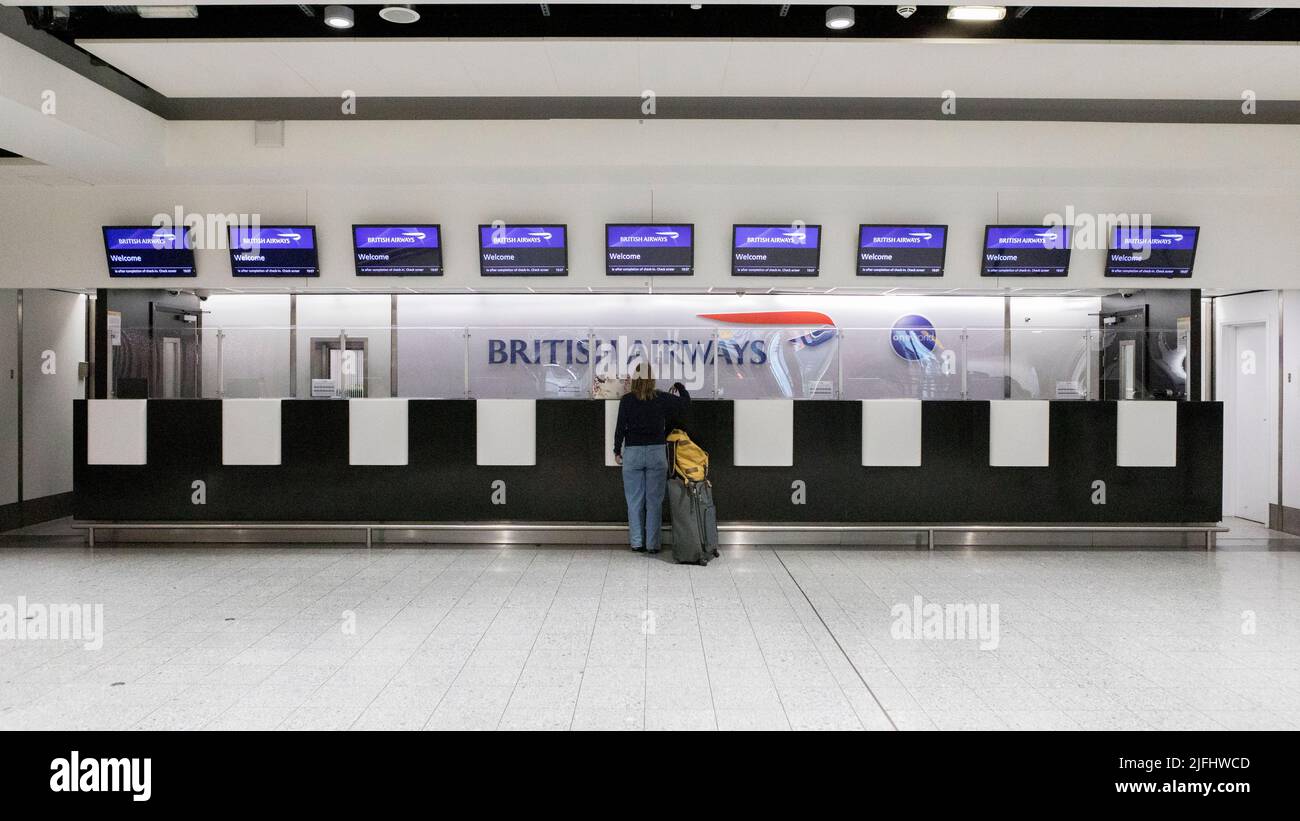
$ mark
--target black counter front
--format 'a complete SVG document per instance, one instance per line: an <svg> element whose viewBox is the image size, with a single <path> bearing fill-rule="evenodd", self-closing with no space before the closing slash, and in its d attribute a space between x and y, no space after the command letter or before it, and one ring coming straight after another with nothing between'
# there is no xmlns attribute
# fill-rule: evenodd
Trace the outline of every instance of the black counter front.
<svg viewBox="0 0 1300 821"><path fill-rule="evenodd" d="M535 466L479 466L476 462L476 403L471 400L409 400L408 465L350 466L348 401L284 400L281 406L281 465L223 466L221 400L148 400L146 465L87 465L87 402L75 406L75 516L85 520L175 522L383 522L529 521L534 522L622 522L626 518L619 471L606 465L604 402L574 400L537 401ZM1117 467L1116 462L1116 402L1051 402L1049 467L990 467L988 402L930 401L922 403L922 458L920 467L863 467L862 462L862 404L854 401L794 402L793 467L734 467L732 402L693 402L692 426L698 442L709 451L715 498L723 521L771 523L1202 523L1221 519L1222 407L1218 402L1177 404L1177 464L1172 467Z"/></svg>

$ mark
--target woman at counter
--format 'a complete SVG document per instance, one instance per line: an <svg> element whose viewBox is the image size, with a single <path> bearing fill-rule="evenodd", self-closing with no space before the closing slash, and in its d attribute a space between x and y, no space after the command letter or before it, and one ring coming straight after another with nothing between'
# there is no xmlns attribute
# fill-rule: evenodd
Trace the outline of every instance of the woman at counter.
<svg viewBox="0 0 1300 821"><path fill-rule="evenodd" d="M657 391L649 363L639 363L635 368L629 391L620 400L613 447L616 461L622 468L622 477L628 510L630 546L634 552L660 553L662 513L668 472L666 443L669 430L683 425L689 409L689 393L680 382L673 384L671 393Z"/></svg>

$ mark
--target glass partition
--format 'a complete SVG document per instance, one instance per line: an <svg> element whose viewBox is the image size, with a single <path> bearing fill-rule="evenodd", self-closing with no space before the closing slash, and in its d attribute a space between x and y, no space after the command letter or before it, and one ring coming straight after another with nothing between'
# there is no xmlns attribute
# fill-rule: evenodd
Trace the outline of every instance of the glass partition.
<svg viewBox="0 0 1300 821"><path fill-rule="evenodd" d="M1012 329L1007 332L1009 347L1010 399L1084 400L1095 397L1094 363L1098 347L1093 341L1100 333L1095 330L1041 329Z"/></svg>
<svg viewBox="0 0 1300 821"><path fill-rule="evenodd" d="M843 399L891 399L895 398L964 399L963 374L966 358L964 329L926 328L902 329L892 328L850 328L843 331Z"/></svg>
<svg viewBox="0 0 1300 821"><path fill-rule="evenodd" d="M798 399L836 399L840 391L840 364L841 331L833 327L789 327L760 326L722 329L717 332L717 397L725 399L793 398Z"/></svg>
<svg viewBox="0 0 1300 821"><path fill-rule="evenodd" d="M402 328L398 327L393 334L393 340L397 353L396 384L395 396L449 399L463 399L468 393L467 372L469 357L467 328Z"/></svg>
<svg viewBox="0 0 1300 821"><path fill-rule="evenodd" d="M717 378L716 357L718 346L717 332L708 328L619 328L599 327L591 329L592 375L590 397L606 399L619 398L626 390L626 385L636 363L645 361L650 364L659 389L667 391L676 381L682 383L693 397L710 398L715 395Z"/></svg>
<svg viewBox="0 0 1300 821"><path fill-rule="evenodd" d="M204 328L201 334L203 398L276 398L290 395L291 387L289 363L291 335L288 328Z"/></svg>
<svg viewBox="0 0 1300 821"><path fill-rule="evenodd" d="M889 327L759 326L610 328L602 327L209 327L186 334L157 334L140 327L112 333L110 396L118 398L358 398L362 397L600 399L621 397L635 362L650 361L661 390L681 381L695 397L726 399L916 399L931 400L1058 399L1185 399L1189 340L1183 332L1064 328L960 328L915 324Z"/></svg>
<svg viewBox="0 0 1300 821"><path fill-rule="evenodd" d="M468 396L472 398L540 398L559 399L590 397L590 337L588 329L521 327L487 328L466 328Z"/></svg>

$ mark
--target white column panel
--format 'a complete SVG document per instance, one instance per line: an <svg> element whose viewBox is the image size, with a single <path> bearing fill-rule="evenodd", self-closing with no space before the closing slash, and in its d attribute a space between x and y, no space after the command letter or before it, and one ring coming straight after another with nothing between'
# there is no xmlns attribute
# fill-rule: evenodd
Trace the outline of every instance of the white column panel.
<svg viewBox="0 0 1300 821"><path fill-rule="evenodd" d="M605 466L619 466L614 458L613 449L620 400L605 400Z"/></svg>
<svg viewBox="0 0 1300 821"><path fill-rule="evenodd" d="M922 443L922 405L920 400L900 399L896 400L866 400L862 402L862 465L867 466L883 466L916 467L921 465Z"/></svg>
<svg viewBox="0 0 1300 821"><path fill-rule="evenodd" d="M1049 463L1049 432L1050 402L1041 400L998 400L990 402L990 422L989 438L990 466L1025 467L1046 467Z"/></svg>
<svg viewBox="0 0 1300 821"><path fill-rule="evenodd" d="M87 463L93 465L147 465L147 400L88 400L87 405Z"/></svg>
<svg viewBox="0 0 1300 821"><path fill-rule="evenodd" d="M0 506L19 502L17 474L18 454L17 416L18 407L17 378L19 364L17 354L17 309L16 290L0 290Z"/></svg>
<svg viewBox="0 0 1300 821"><path fill-rule="evenodd" d="M531 466L536 464L536 400L498 399L481 399L476 401L476 436L477 464L488 466L507 466L516 465Z"/></svg>
<svg viewBox="0 0 1300 821"><path fill-rule="evenodd" d="M1177 403L1173 401L1135 401L1118 402L1116 438L1117 442L1116 465L1123 467L1176 467L1177 429Z"/></svg>
<svg viewBox="0 0 1300 821"><path fill-rule="evenodd" d="M281 465L281 401L277 399L232 399L222 401L222 465Z"/></svg>
<svg viewBox="0 0 1300 821"><path fill-rule="evenodd" d="M734 466L793 466L793 400L738 400L733 403L734 411Z"/></svg>
<svg viewBox="0 0 1300 821"><path fill-rule="evenodd" d="M408 465L408 400L390 398L385 399L359 399L349 400L349 465Z"/></svg>

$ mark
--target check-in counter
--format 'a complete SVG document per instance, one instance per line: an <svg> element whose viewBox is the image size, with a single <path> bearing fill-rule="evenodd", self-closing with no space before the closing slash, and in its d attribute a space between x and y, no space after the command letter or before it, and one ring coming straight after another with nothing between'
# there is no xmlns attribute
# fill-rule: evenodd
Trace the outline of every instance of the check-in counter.
<svg viewBox="0 0 1300 821"><path fill-rule="evenodd" d="M611 403L579 400L477 400L357 399L351 400L80 400L75 407L75 516L88 520L174 522L621 522L626 517L620 475L610 459ZM710 454L715 498L723 521L766 523L1202 523L1221 519L1222 405L1212 402L705 400L692 402L691 433Z"/></svg>

